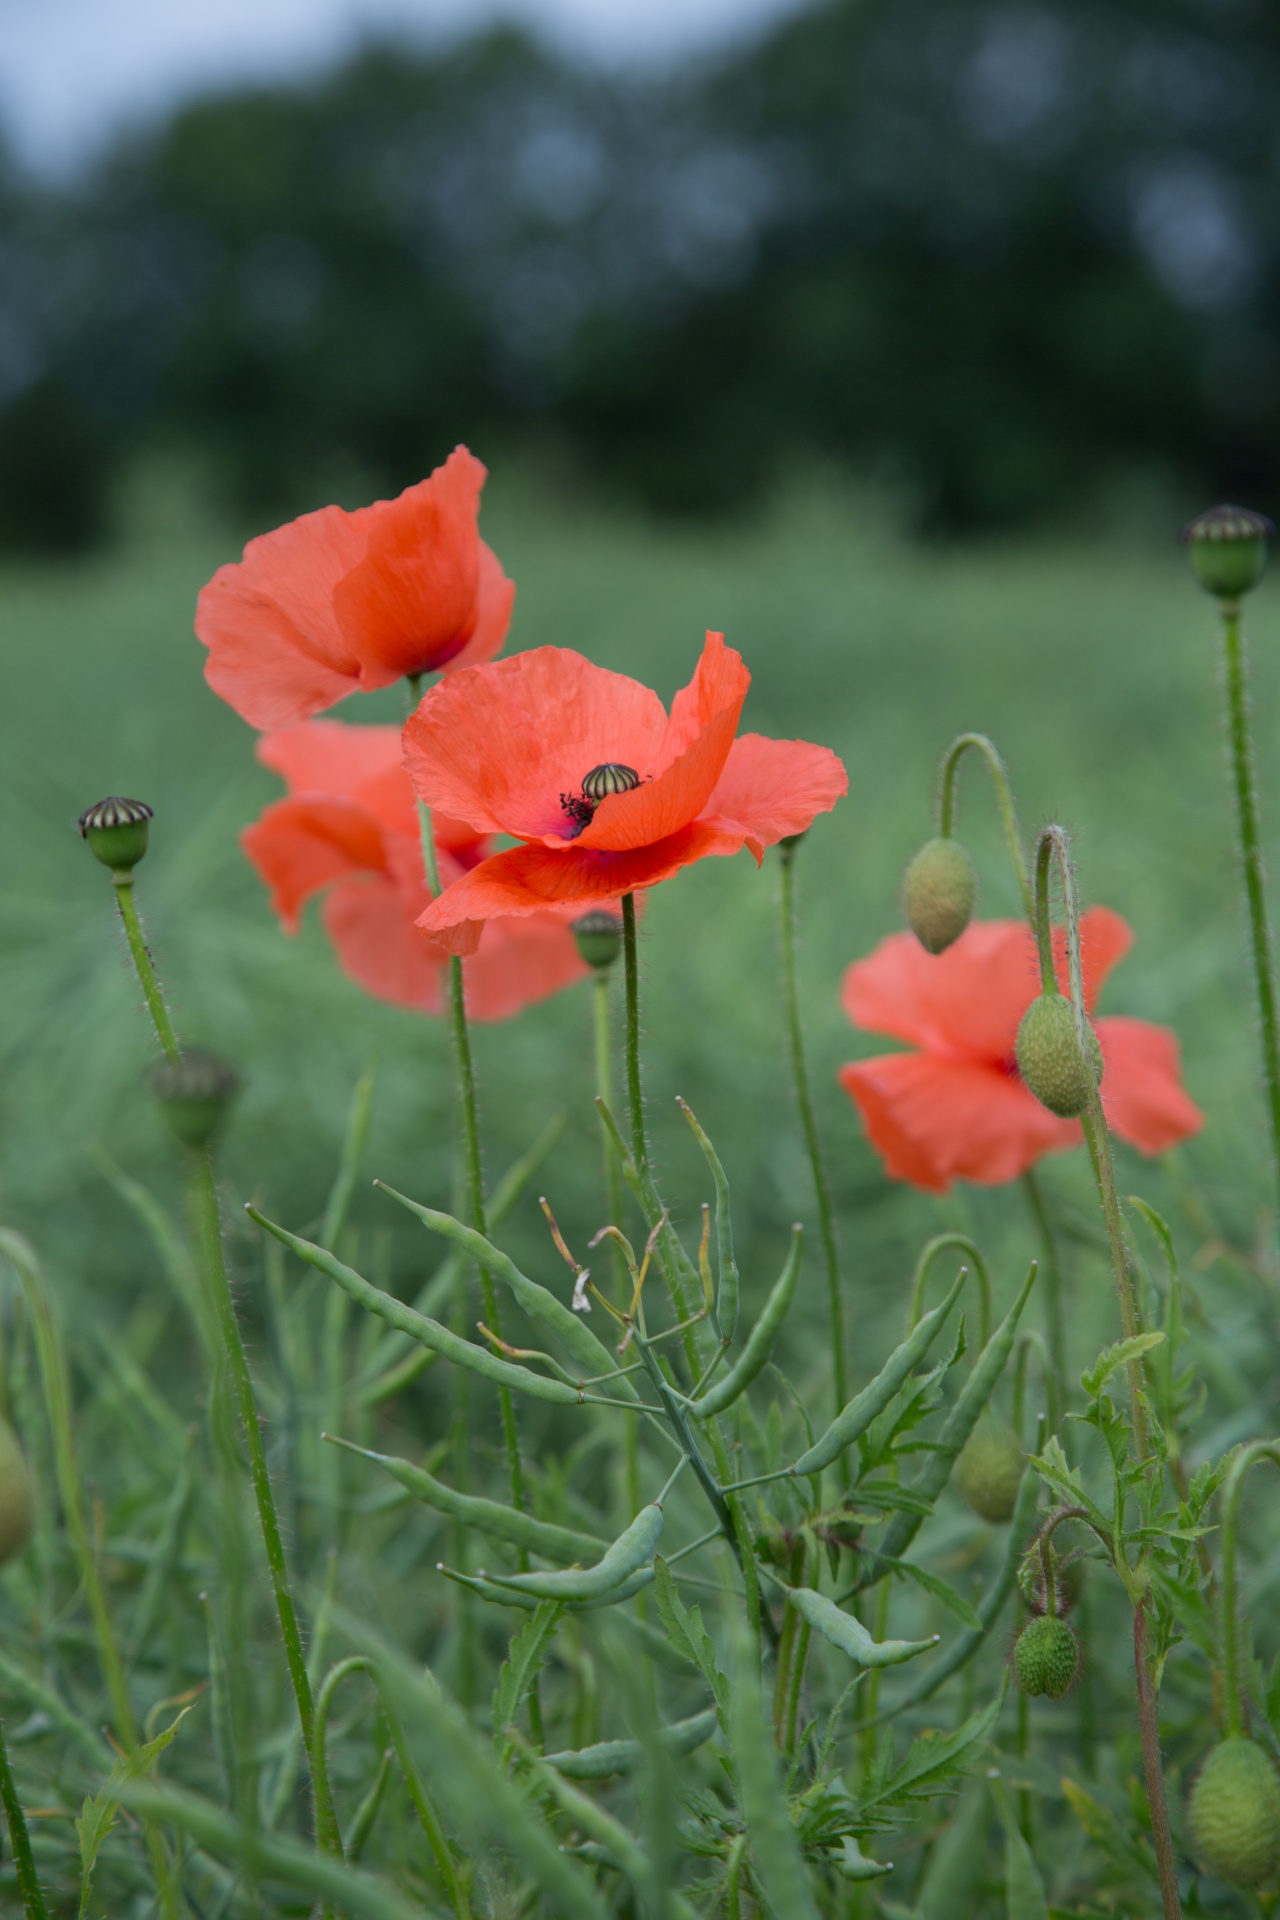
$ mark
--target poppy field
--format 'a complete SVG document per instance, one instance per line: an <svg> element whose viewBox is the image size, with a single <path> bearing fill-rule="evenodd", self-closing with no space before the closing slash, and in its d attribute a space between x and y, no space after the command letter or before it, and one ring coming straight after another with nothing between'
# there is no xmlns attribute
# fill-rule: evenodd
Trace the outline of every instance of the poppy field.
<svg viewBox="0 0 1280 1920"><path fill-rule="evenodd" d="M1277 677L1265 521L1225 508L1166 536L950 550L910 544L883 503L818 478L792 486L753 529L689 535L558 498L460 448L398 500L327 508L242 544L158 474L109 557L0 577L14 688L1 725L10 869L1 910L0 1332L0 1902L17 1915L863 1916L1269 1914L1280 1877L1275 1370L1280 1072L1264 854L1276 812Z"/></svg>

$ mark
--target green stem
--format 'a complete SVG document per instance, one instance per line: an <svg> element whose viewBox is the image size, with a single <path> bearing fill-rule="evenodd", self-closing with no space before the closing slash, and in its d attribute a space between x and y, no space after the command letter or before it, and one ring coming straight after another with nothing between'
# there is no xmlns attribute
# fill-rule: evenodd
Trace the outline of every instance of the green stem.
<svg viewBox="0 0 1280 1920"><path fill-rule="evenodd" d="M1058 1406L1063 1409L1066 1404L1067 1378L1066 1340L1063 1308L1060 1265L1056 1238L1044 1193L1034 1169L1029 1167L1022 1176L1024 1189L1041 1244L1042 1255L1041 1266L1045 1281L1049 1347Z"/></svg>
<svg viewBox="0 0 1280 1920"><path fill-rule="evenodd" d="M781 936L784 990L793 1081L815 1191L826 1272L836 1411L842 1409L848 1398L844 1317L840 1283L839 1258L831 1200L812 1103L798 997L796 960L797 918L794 877L795 842L782 841L779 847L781 867Z"/></svg>
<svg viewBox="0 0 1280 1920"><path fill-rule="evenodd" d="M608 1107L612 1098L611 1045L609 1010L609 969L596 968L592 980L596 1091L598 1099ZM623 1207L621 1172L608 1130L602 1122L601 1129L609 1220L621 1228ZM630 1417L625 1424L625 1468L629 1511L635 1513L641 1505L638 1420ZM613 1258L616 1276L625 1284L626 1270L621 1250L613 1242Z"/></svg>
<svg viewBox="0 0 1280 1920"><path fill-rule="evenodd" d="M138 979L158 1038L167 1058L175 1064L180 1060L180 1049L142 932L133 891L133 875L121 873L113 876L117 904Z"/></svg>
<svg viewBox="0 0 1280 1920"><path fill-rule="evenodd" d="M1221 611L1230 759L1236 807L1236 823L1250 930L1261 1039L1263 1074L1270 1132L1274 1176L1280 1193L1280 1037L1259 819L1259 806L1250 728L1246 662L1240 600L1223 599Z"/></svg>
<svg viewBox="0 0 1280 1920"><path fill-rule="evenodd" d="M1170 1829L1159 1737L1158 1694L1153 1673L1146 1655L1146 1616L1147 1600L1145 1596L1133 1607L1133 1642L1141 1737L1147 1794L1152 1820L1152 1835L1165 1920L1182 1920L1176 1861Z"/></svg>
<svg viewBox="0 0 1280 1920"><path fill-rule="evenodd" d="M235 1311L224 1255L216 1181L208 1146L189 1150L186 1157L187 1198L200 1262L230 1369L283 1643L313 1787L317 1833L322 1849L340 1858L341 1852L332 1803L315 1773L314 1707L249 1367Z"/></svg>
<svg viewBox="0 0 1280 1920"><path fill-rule="evenodd" d="M989 738L979 733L966 733L957 737L948 750L942 764L939 805L939 833L941 838L949 838L953 831L959 768L965 753L970 750L977 751L985 761L992 778L1010 858L1019 882L1028 918L1034 920L1034 906L1009 777L1001 756Z"/></svg>
<svg viewBox="0 0 1280 1920"><path fill-rule="evenodd" d="M649 1173L646 1132L644 1122L639 1036L639 995L636 921L634 895L628 894L622 898L625 986L625 1058L633 1161L642 1181Z"/></svg>
<svg viewBox="0 0 1280 1920"><path fill-rule="evenodd" d="M914 1329L923 1314L927 1281L934 1262L945 1251L953 1249L967 1254L972 1262L979 1286L980 1349L985 1347L990 1337L992 1312L992 1292L989 1272L984 1257L974 1241L962 1233L948 1231L930 1240L921 1252L913 1278L910 1302L910 1329Z"/></svg>
<svg viewBox="0 0 1280 1920"><path fill-rule="evenodd" d="M1245 1478L1253 1466L1265 1459L1280 1467L1280 1440L1255 1442L1244 1448L1234 1461L1226 1480L1222 1497L1222 1672L1226 1727L1228 1736L1243 1734L1247 1728L1239 1649L1240 1631L1237 1542L1239 1507Z"/></svg>
<svg viewBox="0 0 1280 1920"><path fill-rule="evenodd" d="M3 1723L0 1721L0 1800L3 1804L9 1828L12 1852L26 1920L48 1920L48 1915L37 1876L24 1814L17 1792L10 1766L3 1734Z"/></svg>

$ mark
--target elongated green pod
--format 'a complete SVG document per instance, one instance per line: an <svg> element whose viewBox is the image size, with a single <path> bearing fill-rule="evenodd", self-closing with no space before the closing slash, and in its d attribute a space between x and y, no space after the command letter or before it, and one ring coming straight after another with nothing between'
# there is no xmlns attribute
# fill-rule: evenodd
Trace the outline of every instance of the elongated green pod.
<svg viewBox="0 0 1280 1920"><path fill-rule="evenodd" d="M619 1374L616 1356L597 1338L581 1314L575 1313L549 1290L525 1276L508 1257L482 1235L443 1212L422 1206L378 1180L373 1184L414 1214L429 1230L453 1241L495 1277L503 1281L528 1317L553 1332L583 1372L583 1377L597 1379L610 1374L608 1385L616 1389L619 1399L634 1401L639 1397L627 1376Z"/></svg>
<svg viewBox="0 0 1280 1920"><path fill-rule="evenodd" d="M664 1510L657 1501L647 1504L594 1566L508 1575L492 1573L487 1576L497 1583L541 1598L565 1600L583 1600L595 1598L619 1586L650 1559L661 1536L664 1520Z"/></svg>
<svg viewBox="0 0 1280 1920"><path fill-rule="evenodd" d="M945 1299L920 1319L906 1340L894 1351L879 1374L849 1402L818 1440L794 1464L792 1471L799 1476L815 1473L831 1464L866 1431L890 1401L925 1354L949 1314L967 1278L967 1269L962 1268Z"/></svg>
<svg viewBox="0 0 1280 1920"><path fill-rule="evenodd" d="M568 1385L502 1359L451 1332L440 1323L421 1314L375 1286L324 1249L285 1230L248 1205L245 1210L256 1223L309 1264L337 1283L352 1299L399 1332L494 1383L555 1404L580 1405L584 1395Z"/></svg>
<svg viewBox="0 0 1280 1920"><path fill-rule="evenodd" d="M969 1438L988 1403L1012 1349L1020 1319L1035 1281L1038 1263L1032 1262L1019 1294L979 1358L945 1422L934 1452L908 1490L930 1508L948 1481L955 1460ZM884 1570L879 1554L888 1559L901 1557L919 1529L925 1514L898 1512L891 1523L868 1570L873 1580Z"/></svg>
<svg viewBox="0 0 1280 1920"><path fill-rule="evenodd" d="M326 1432L321 1438L384 1467L402 1486L432 1507L494 1538L558 1561L598 1552L608 1544L599 1538L540 1520L529 1514L488 1499L463 1494L436 1480L427 1470L399 1457L382 1454Z"/></svg>
<svg viewBox="0 0 1280 1920"><path fill-rule="evenodd" d="M810 1588L800 1587L788 1589L788 1602L800 1616L829 1642L864 1668L881 1668L898 1665L937 1645L941 1636L935 1635L920 1641L891 1640L877 1643L856 1618L843 1610L833 1601Z"/></svg>
<svg viewBox="0 0 1280 1920"><path fill-rule="evenodd" d="M515 1607L528 1612L534 1612L541 1601L534 1595L498 1582L492 1575L480 1574L475 1575L465 1574L442 1563L437 1563L437 1571L455 1583L466 1587L480 1597L495 1604ZM567 1611L571 1613L587 1612L622 1603L650 1586L654 1579L653 1565L642 1567L628 1579L601 1596L583 1601L568 1600Z"/></svg>
<svg viewBox="0 0 1280 1920"><path fill-rule="evenodd" d="M701 1419L708 1419L724 1411L748 1388L764 1369L791 1304L798 1284L803 1246L803 1228L796 1223L792 1229L792 1240L784 1268L774 1286L738 1360L728 1374L692 1404L691 1411Z"/></svg>
<svg viewBox="0 0 1280 1920"><path fill-rule="evenodd" d="M734 1252L728 1180L715 1148L687 1104L682 1099L677 1101L701 1148L711 1173L716 1193L716 1223L718 1266L718 1282L715 1309L716 1327L723 1342L727 1344L733 1340L738 1323L740 1299L740 1280Z"/></svg>
<svg viewBox="0 0 1280 1920"><path fill-rule="evenodd" d="M645 1751L638 1740L620 1739L546 1755L546 1762L568 1779L603 1779L631 1773L642 1761ZM712 1736L718 1724L717 1710L713 1707L659 1730L659 1739L670 1754L677 1757L690 1753Z"/></svg>

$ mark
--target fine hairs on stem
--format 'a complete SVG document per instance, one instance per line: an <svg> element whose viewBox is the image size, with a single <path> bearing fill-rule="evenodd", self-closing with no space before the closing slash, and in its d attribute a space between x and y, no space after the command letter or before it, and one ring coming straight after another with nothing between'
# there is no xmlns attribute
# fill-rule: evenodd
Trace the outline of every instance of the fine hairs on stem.
<svg viewBox="0 0 1280 1920"><path fill-rule="evenodd" d="M952 837L958 805L958 775L966 752L976 752L987 767L993 782L1009 857L1018 881L1025 909L1030 919L1034 920L1034 905L1010 781L1003 759L987 735L971 732L959 735L944 754L939 781L938 821L940 838Z"/></svg>

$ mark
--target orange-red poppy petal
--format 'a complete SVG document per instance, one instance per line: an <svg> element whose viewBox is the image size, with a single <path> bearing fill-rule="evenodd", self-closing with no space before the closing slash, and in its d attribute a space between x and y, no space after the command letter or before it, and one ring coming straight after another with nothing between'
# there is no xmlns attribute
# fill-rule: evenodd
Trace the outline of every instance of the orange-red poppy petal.
<svg viewBox="0 0 1280 1920"><path fill-rule="evenodd" d="M416 927L402 891L385 877L370 874L344 879L332 886L321 908L324 924L344 972L373 997L433 1015L443 1011L446 955Z"/></svg>
<svg viewBox="0 0 1280 1920"><path fill-rule="evenodd" d="M1129 925L1119 914L1104 906L1094 906L1081 913L1080 920L1081 968L1086 1007L1092 1011L1107 976L1133 945L1134 935ZM1065 928L1056 928L1054 932L1055 969L1062 991L1069 992L1069 972L1067 964Z"/></svg>
<svg viewBox="0 0 1280 1920"><path fill-rule="evenodd" d="M559 804L560 793L578 794L583 776L595 766L612 760L633 767L643 778L658 761L668 720L658 695L632 679L598 667L572 650L544 647L482 666L457 670L429 690L404 729L405 764L418 795L431 806L471 825L479 833L501 832L529 840L567 841L571 822Z"/></svg>
<svg viewBox="0 0 1280 1920"><path fill-rule="evenodd" d="M1118 1136L1147 1154L1158 1154L1196 1134L1204 1126L1204 1115L1183 1088L1180 1071L1180 1049L1175 1036L1168 1029L1137 1019L1116 1016L1100 1018L1094 1023L1105 1061L1101 1092L1107 1121Z"/></svg>
<svg viewBox="0 0 1280 1920"><path fill-rule="evenodd" d="M376 821L359 806L340 798L310 795L288 797L268 806L258 820L243 830L240 844L270 890L272 906L289 931L296 931L302 906L312 894L342 878L361 872L387 873L389 862L384 840Z"/></svg>
<svg viewBox="0 0 1280 1920"><path fill-rule="evenodd" d="M581 959L566 918L548 912L517 919L499 919L488 922L479 949L463 961L464 997L469 1015L481 1021L503 1020L586 976L591 970Z"/></svg>
<svg viewBox="0 0 1280 1920"><path fill-rule="evenodd" d="M354 725L332 720L312 720L264 734L257 743L257 759L282 777L291 793L310 792L354 799L369 781L392 771L402 779L399 729L385 725Z"/></svg>
<svg viewBox="0 0 1280 1920"><path fill-rule="evenodd" d="M1000 1064L1011 1057L1021 1015L1038 990L1039 976L1034 939L1023 921L974 922L943 954L931 956L910 932L889 935L867 958L847 968L841 991L841 1001L852 1023L869 1031L887 1034L945 1056Z"/></svg>
<svg viewBox="0 0 1280 1920"><path fill-rule="evenodd" d="M477 611L474 631L464 647L444 668L448 672L489 661L502 647L509 629L516 591L514 583L509 579L493 551L482 539L479 544L479 565Z"/></svg>
<svg viewBox="0 0 1280 1920"><path fill-rule="evenodd" d="M519 846L490 857L444 890L420 918L419 925L450 951L465 954L475 951L484 923L502 915L522 916L550 907L580 903L584 912L590 904L656 885L702 857L737 853L743 844L743 838L697 822L653 846L615 853L576 848L557 850L535 844Z"/></svg>
<svg viewBox="0 0 1280 1920"><path fill-rule="evenodd" d="M735 739L723 771L705 810L705 817L729 831L740 831L758 859L761 850L788 836L805 831L819 813L830 810L848 791L848 778L841 760L827 748L800 741L774 739L747 733Z"/></svg>
<svg viewBox="0 0 1280 1920"><path fill-rule="evenodd" d="M1056 1119L1023 1086L996 1067L923 1053L903 1053L851 1063L840 1070L840 1081L860 1110L868 1136L879 1153L890 1176L932 1191L944 1192L957 1177L981 1184L1000 1184L1020 1176L1045 1152L1074 1145L1082 1137L1078 1123Z"/></svg>

